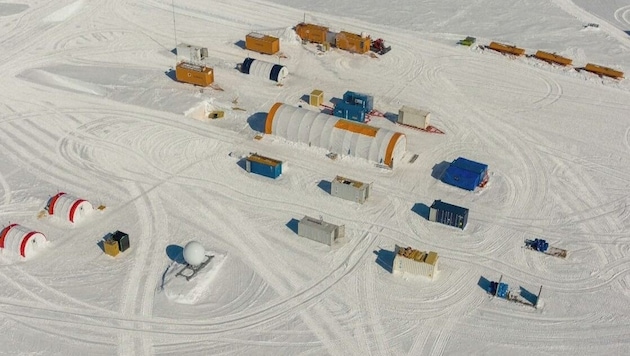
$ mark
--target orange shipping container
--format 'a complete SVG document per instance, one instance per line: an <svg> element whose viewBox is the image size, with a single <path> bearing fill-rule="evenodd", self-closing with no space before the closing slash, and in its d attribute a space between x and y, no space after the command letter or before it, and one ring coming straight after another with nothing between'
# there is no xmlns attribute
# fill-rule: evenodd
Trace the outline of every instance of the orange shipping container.
<svg viewBox="0 0 630 356"><path fill-rule="evenodd" d="M279 39L275 37L253 32L246 36L246 49L250 50L265 54L273 55L279 51Z"/></svg>
<svg viewBox="0 0 630 356"><path fill-rule="evenodd" d="M525 50L524 49L509 45L507 45L495 42L491 42L488 47L488 48L504 53L512 54L518 56L524 55L525 54Z"/></svg>
<svg viewBox="0 0 630 356"><path fill-rule="evenodd" d="M567 66L572 64L572 59L560 56L555 54L542 51L537 51L535 55L536 58L549 62Z"/></svg>
<svg viewBox="0 0 630 356"><path fill-rule="evenodd" d="M197 85L205 87L208 86L214 82L213 68L208 67L201 65L197 65L185 62L182 62L176 65L176 79L181 82Z"/></svg>
<svg viewBox="0 0 630 356"><path fill-rule="evenodd" d="M597 65L590 63L589 63L583 68L586 70L593 73L610 77L618 79L620 79L624 77L624 73L607 67Z"/></svg>
<svg viewBox="0 0 630 356"><path fill-rule="evenodd" d="M312 24L300 23L295 27L295 31L301 39L311 42L323 44L327 40L328 27L321 26Z"/></svg>
<svg viewBox="0 0 630 356"><path fill-rule="evenodd" d="M336 47L340 49L362 54L368 52L370 48L371 41L369 37L363 37L359 35L343 31L340 31L336 36Z"/></svg>

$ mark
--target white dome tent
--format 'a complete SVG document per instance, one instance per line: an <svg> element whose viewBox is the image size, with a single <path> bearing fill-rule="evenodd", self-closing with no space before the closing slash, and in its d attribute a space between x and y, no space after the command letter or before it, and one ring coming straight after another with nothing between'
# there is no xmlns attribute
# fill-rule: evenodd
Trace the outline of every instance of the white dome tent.
<svg viewBox="0 0 630 356"><path fill-rule="evenodd" d="M402 133L382 128L374 127L330 115L280 103L275 103L267 115L265 126L265 133L277 135L292 141L304 143L327 149L334 153L345 155L351 155L389 166L393 168L394 162L399 162L406 151L406 136Z"/></svg>
<svg viewBox="0 0 630 356"><path fill-rule="evenodd" d="M27 259L34 255L37 250L46 243L46 238L44 234L27 228L17 224L12 224L3 228L0 232L0 249L21 256L26 259Z"/></svg>
<svg viewBox="0 0 630 356"><path fill-rule="evenodd" d="M67 220L72 223L78 223L88 214L93 211L93 207L90 202L73 196L63 192L62 191L49 199L46 209L49 215L59 216Z"/></svg>

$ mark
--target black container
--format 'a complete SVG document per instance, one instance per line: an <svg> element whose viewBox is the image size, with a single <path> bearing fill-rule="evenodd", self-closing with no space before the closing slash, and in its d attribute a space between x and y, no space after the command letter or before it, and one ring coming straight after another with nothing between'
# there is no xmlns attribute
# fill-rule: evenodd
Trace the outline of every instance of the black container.
<svg viewBox="0 0 630 356"><path fill-rule="evenodd" d="M123 252L130 248L130 243L128 234L120 231L117 231L113 234L112 239L118 243L120 252Z"/></svg>

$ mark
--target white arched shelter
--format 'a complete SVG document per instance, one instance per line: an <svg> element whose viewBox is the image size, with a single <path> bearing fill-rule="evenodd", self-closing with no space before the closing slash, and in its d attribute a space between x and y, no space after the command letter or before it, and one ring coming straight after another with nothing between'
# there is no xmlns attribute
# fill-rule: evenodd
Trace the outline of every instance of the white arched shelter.
<svg viewBox="0 0 630 356"><path fill-rule="evenodd" d="M49 214L61 217L73 223L77 223L88 214L93 211L92 204L88 201L70 195L63 192L60 192L48 200L47 210Z"/></svg>
<svg viewBox="0 0 630 356"><path fill-rule="evenodd" d="M304 143L327 149L338 154L355 156L392 167L394 163L400 161L406 150L406 136L402 133L343 119L330 115L280 103L275 103L267 115L265 126L265 133L279 136L292 141Z"/></svg>
<svg viewBox="0 0 630 356"><path fill-rule="evenodd" d="M0 231L0 248L4 251L9 251L14 254L19 255L25 258L28 258L34 254L46 241L46 237L41 233L27 228L17 224L12 224L7 226Z"/></svg>

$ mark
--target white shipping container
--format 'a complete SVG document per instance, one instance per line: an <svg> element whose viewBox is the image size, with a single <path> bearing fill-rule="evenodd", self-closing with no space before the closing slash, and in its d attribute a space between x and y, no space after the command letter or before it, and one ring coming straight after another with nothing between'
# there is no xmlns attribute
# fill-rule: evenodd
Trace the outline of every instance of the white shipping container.
<svg viewBox="0 0 630 356"><path fill-rule="evenodd" d="M407 106L403 106L399 111L399 114L397 122L400 124L411 126L423 129L425 129L429 126L430 118L430 112L428 111Z"/></svg>
<svg viewBox="0 0 630 356"><path fill-rule="evenodd" d="M425 276L433 280L438 270L438 257L435 253L435 259L429 263L423 261L419 261L404 256L397 252L403 248L396 246L395 255L393 263L393 272L406 273ZM427 253L431 255L431 252Z"/></svg>

